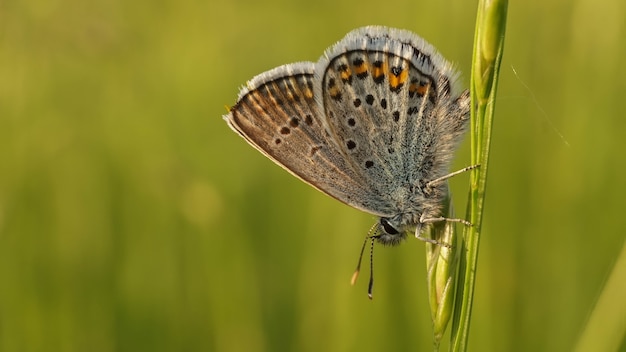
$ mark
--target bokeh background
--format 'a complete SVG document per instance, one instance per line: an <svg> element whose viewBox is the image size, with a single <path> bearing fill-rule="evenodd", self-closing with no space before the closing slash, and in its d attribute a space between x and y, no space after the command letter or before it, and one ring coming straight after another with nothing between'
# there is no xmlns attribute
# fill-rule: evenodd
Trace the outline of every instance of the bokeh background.
<svg viewBox="0 0 626 352"><path fill-rule="evenodd" d="M317 59L324 50L353 28L373 23L409 29L423 36L464 72L468 83L476 8L475 1L199 1L12 0L0 2L0 351L419 351L432 349L432 330L426 292L424 243L411 239L398 248L376 248L375 300L366 297L366 274L354 288L348 285L362 241L375 219L315 191L263 157L227 128L221 117L236 100L239 87L256 74L284 63ZM626 182L626 4L623 0L531 1L511 2L498 102L470 344L472 351L568 351L574 347L624 245ZM463 214L468 178L464 174L451 181L458 213ZM469 165L469 142L465 140L453 167Z"/></svg>

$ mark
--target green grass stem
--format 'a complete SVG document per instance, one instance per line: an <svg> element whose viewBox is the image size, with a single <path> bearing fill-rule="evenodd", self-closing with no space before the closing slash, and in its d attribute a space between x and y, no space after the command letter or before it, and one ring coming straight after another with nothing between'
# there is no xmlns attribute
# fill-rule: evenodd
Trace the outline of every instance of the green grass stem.
<svg viewBox="0 0 626 352"><path fill-rule="evenodd" d="M480 168L472 170L470 176L470 186L467 217L473 226L465 228L461 254L455 309L453 316L450 351L467 351L467 349L477 267L480 235L482 228L482 221L491 139L491 132L495 107L495 101L499 71L504 45L504 38L508 2L504 0L480 0L478 8L470 88L472 104L471 115L471 165L480 164Z"/></svg>

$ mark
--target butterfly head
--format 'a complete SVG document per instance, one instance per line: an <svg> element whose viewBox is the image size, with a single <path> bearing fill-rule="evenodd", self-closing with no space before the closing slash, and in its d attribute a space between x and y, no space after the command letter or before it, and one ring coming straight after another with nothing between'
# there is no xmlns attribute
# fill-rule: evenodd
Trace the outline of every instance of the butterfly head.
<svg viewBox="0 0 626 352"><path fill-rule="evenodd" d="M396 218L389 218L381 217L378 223L375 227L374 234L372 238L376 239L378 242L384 245L394 246L399 244L405 239L407 235L407 231L398 221L394 221Z"/></svg>

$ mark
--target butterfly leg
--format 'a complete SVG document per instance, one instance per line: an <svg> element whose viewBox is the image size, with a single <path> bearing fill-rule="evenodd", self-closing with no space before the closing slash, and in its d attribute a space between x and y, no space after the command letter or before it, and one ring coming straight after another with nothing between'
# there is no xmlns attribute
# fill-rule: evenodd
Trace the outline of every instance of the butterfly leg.
<svg viewBox="0 0 626 352"><path fill-rule="evenodd" d="M463 219L453 218L437 217L435 218L421 218L419 224L416 229L415 233L415 237L420 240L433 244L439 245L447 247L451 247L450 245L436 240L424 237L421 234L422 224L432 223L439 222L450 222L461 223L467 226L472 226L471 223Z"/></svg>
<svg viewBox="0 0 626 352"><path fill-rule="evenodd" d="M433 180L429 181L426 184L426 188L431 187L436 184L446 180L452 177L462 173L479 167L480 165L481 164L476 164L464 168L454 172L448 174Z"/></svg>
<svg viewBox="0 0 626 352"><path fill-rule="evenodd" d="M453 218L438 217L434 218L423 218L419 220L422 224L426 223L443 222L441 221L452 222L461 223L467 226L471 226L473 225L469 222L463 219Z"/></svg>

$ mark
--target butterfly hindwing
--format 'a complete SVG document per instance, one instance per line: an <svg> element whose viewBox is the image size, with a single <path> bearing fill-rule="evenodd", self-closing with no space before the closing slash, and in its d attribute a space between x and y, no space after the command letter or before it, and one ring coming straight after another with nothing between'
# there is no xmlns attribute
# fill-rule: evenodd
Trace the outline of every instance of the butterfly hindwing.
<svg viewBox="0 0 626 352"><path fill-rule="evenodd" d="M455 71L427 42L410 32L379 27L365 27L352 32L328 51L316 66L317 80L321 82L316 93L323 110L327 127L355 173L363 175L374 192L381 195L385 200L376 207L392 214L403 210L402 198L411 187L445 174L454 149L467 125L469 110L469 96L465 93L451 104L449 97L460 94Z"/></svg>

